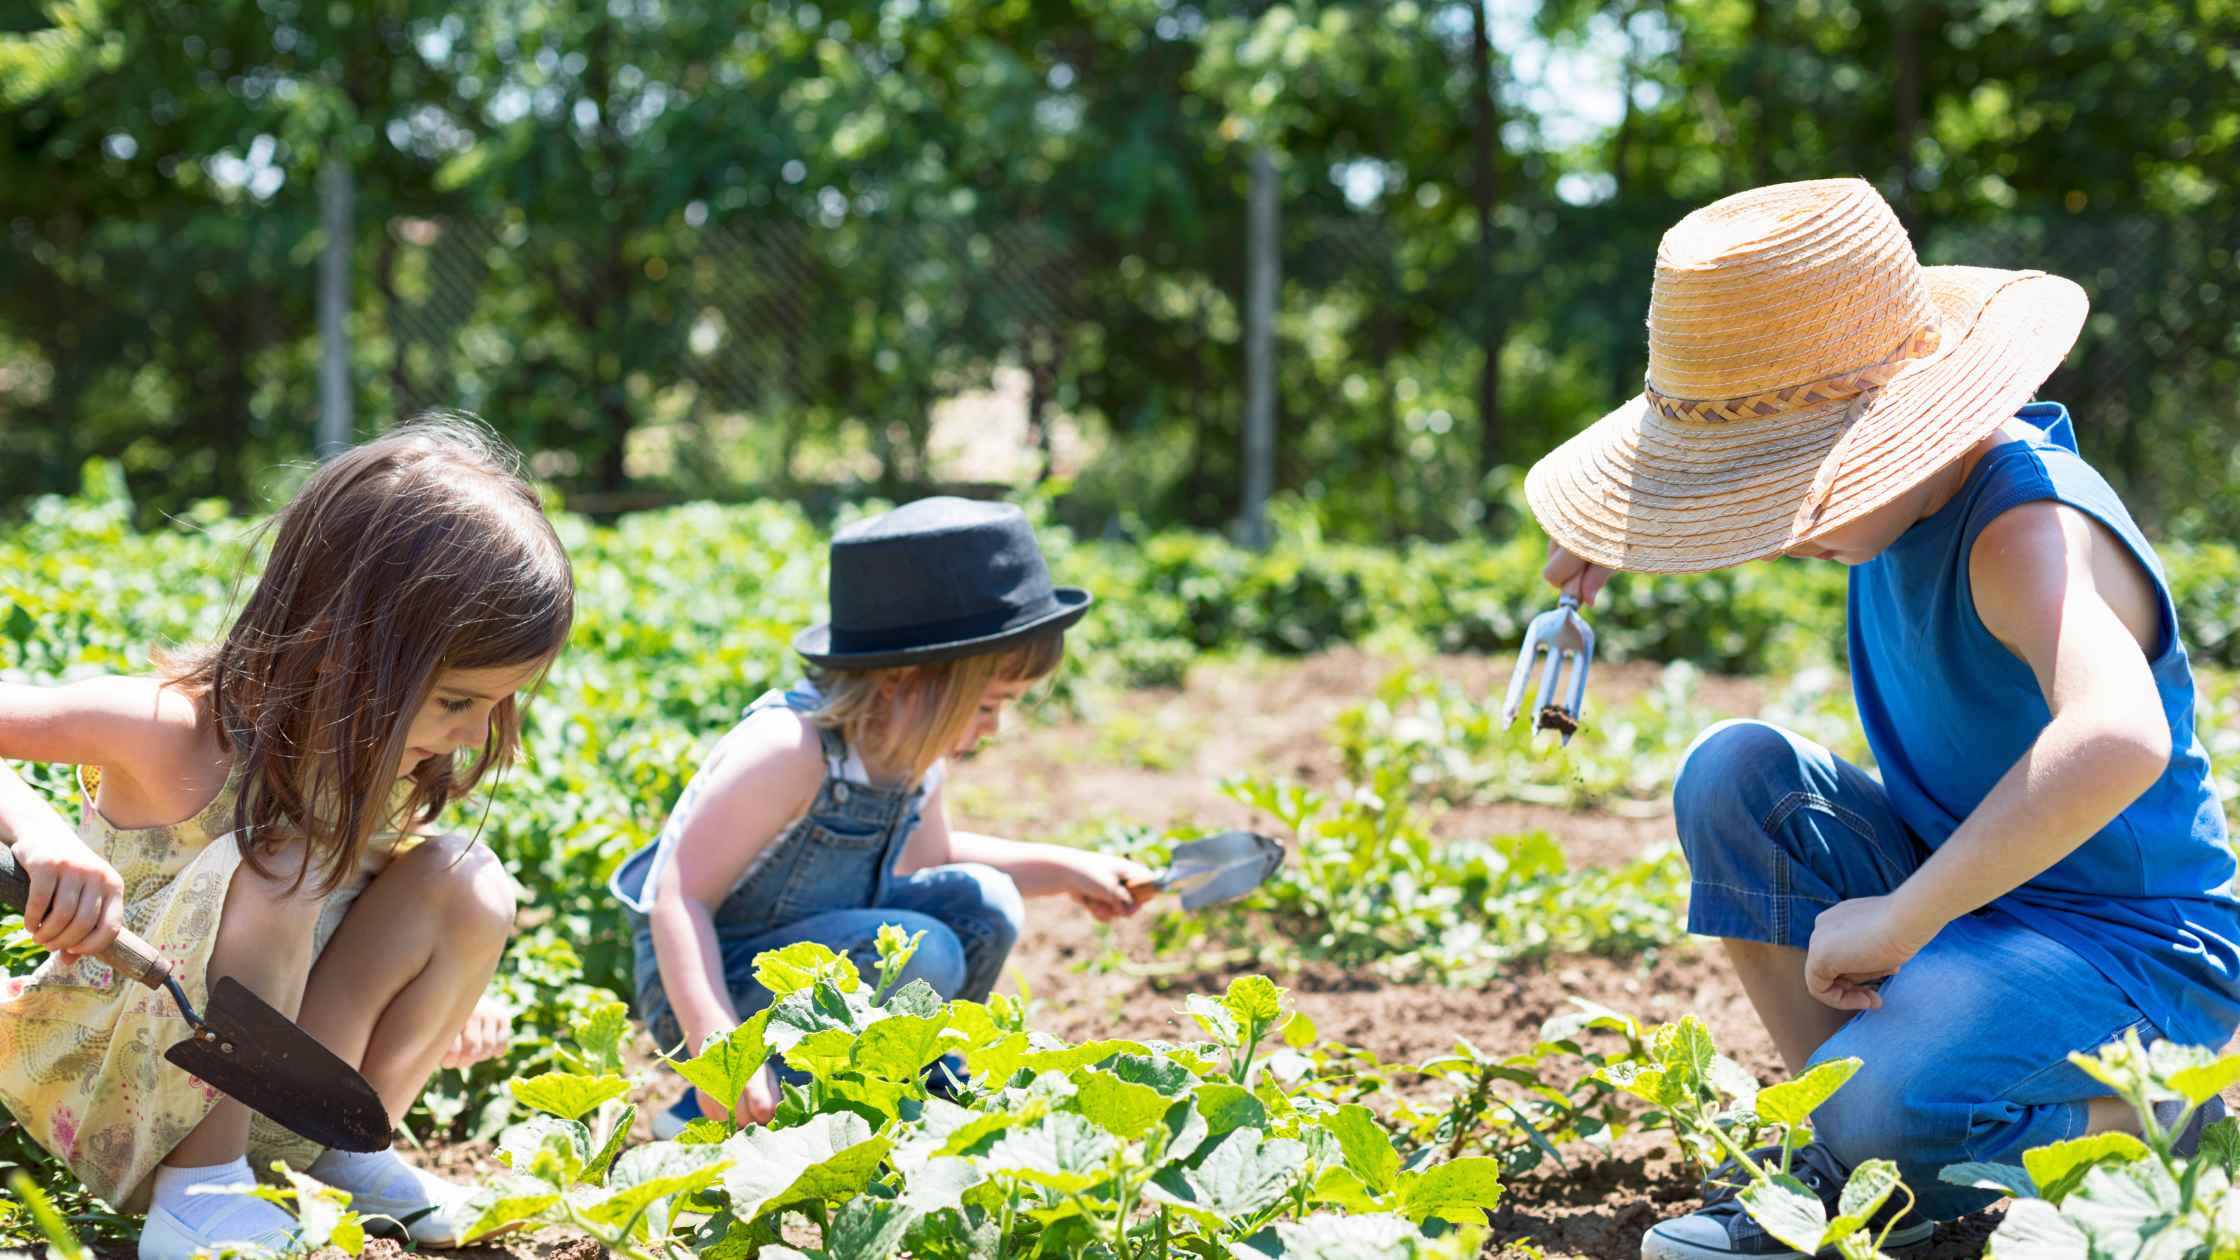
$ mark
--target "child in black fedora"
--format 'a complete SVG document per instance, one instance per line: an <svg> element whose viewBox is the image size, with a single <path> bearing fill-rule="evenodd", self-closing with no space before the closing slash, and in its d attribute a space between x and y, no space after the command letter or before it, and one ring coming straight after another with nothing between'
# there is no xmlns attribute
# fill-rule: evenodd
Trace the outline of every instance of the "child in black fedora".
<svg viewBox="0 0 2240 1260"><path fill-rule="evenodd" d="M696 1050L772 1000L753 975L757 954L811 940L853 957L869 976L882 924L926 933L905 977L923 979L947 999L986 999L1024 923L1023 897L1066 895L1103 921L1134 912L1153 875L1137 863L1117 857L952 830L943 792L946 758L967 752L999 729L1004 708L1060 666L1064 633L1092 602L1085 590L1054 586L1024 513L1014 505L940 497L917 501L840 531L831 548L830 621L801 633L794 647L811 665L808 681L761 697L709 753L656 842L624 862L611 885L634 923L638 1011L662 1046ZM713 1099L690 1090L655 1121L656 1136L670 1136L709 1108L730 1107L742 1121L766 1122L778 1101L775 1075L767 1069L742 1099Z"/></svg>

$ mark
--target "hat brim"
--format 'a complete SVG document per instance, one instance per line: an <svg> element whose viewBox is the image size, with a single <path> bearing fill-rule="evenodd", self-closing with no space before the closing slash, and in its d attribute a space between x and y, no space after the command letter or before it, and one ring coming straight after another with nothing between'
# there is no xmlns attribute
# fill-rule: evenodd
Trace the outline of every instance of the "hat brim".
<svg viewBox="0 0 2240 1260"><path fill-rule="evenodd" d="M2079 285L2052 274L1968 267L1926 267L1921 273L1943 321L1945 339L1940 351L1880 389L1858 416L1846 422L1855 402L1843 401L1759 419L1697 424L1668 420L1637 395L1538 462L1526 477L1527 499L1534 514L1554 542L1596 564L1615 569L1654 572L1708 571L1782 554L1882 507L1959 457L2016 413L2067 355L2081 330L2089 302ZM1798 511L1818 479L1824 483L1820 511L1805 523Z"/></svg>
<svg viewBox="0 0 2240 1260"><path fill-rule="evenodd" d="M1078 622L1094 602L1089 592L1077 587L1058 587L1052 592L1056 606L988 635L966 639L924 644L905 649L863 653L832 652L830 623L821 623L800 633L793 642L794 651L814 665L828 668L871 669L930 664L995 651L1037 633L1065 629Z"/></svg>

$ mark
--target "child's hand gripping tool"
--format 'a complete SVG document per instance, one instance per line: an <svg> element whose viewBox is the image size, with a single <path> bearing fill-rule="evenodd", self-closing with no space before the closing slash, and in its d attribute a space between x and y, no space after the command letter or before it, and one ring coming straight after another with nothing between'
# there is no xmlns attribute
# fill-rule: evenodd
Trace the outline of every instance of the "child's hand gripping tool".
<svg viewBox="0 0 2240 1260"><path fill-rule="evenodd" d="M190 1037L168 1049L164 1058L207 1084L298 1134L324 1146L356 1152L385 1150L391 1143L391 1120L380 1097L363 1076L301 1028L231 977L218 978L202 1011L197 1013L170 967L146 941L127 929L97 956L102 963L151 990L166 990L191 1029ZM28 901L31 886L6 844L0 844L0 908L22 914Z"/></svg>
<svg viewBox="0 0 2240 1260"><path fill-rule="evenodd" d="M1533 703L1533 731L1555 730L1565 746L1579 726L1594 647L1594 633L1578 612L1579 598L1566 591L1556 608L1534 617L1525 635L1506 695L1504 710L1504 724L1513 723L1522 708L1525 689L1538 654L1546 653ZM1566 679L1566 662L1576 663Z"/></svg>

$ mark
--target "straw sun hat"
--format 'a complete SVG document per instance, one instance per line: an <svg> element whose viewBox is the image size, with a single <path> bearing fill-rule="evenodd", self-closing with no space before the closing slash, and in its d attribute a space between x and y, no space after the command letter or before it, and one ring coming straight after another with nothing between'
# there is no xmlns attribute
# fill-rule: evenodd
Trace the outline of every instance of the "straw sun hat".
<svg viewBox="0 0 2240 1260"><path fill-rule="evenodd" d="M1858 520L1953 461L2015 414L2066 355L2082 326L2088 300L2076 283L2047 273L1957 266L1922 267L1888 203L1863 180L1838 179L1769 186L1730 196L1689 214L1664 235L1658 251L1650 310L1647 389L1538 462L1527 478L1529 506L1555 542L1597 565L1636 571L1701 572L1779 554Z"/></svg>

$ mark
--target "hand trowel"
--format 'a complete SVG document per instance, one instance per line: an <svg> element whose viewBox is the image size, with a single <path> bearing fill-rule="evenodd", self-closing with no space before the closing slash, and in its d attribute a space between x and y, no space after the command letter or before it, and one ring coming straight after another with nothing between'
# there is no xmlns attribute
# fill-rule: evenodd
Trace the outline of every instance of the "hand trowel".
<svg viewBox="0 0 2240 1260"><path fill-rule="evenodd" d="M203 1011L197 1014L175 977L146 941L126 930L98 956L101 961L148 988L167 990L193 1032L190 1037L167 1050L166 1060L301 1136L328 1147L356 1152L385 1150L391 1143L391 1119L374 1089L361 1074L233 978L219 978ZM0 844L0 905L22 914L29 898L30 884L5 844Z"/></svg>
<svg viewBox="0 0 2240 1260"><path fill-rule="evenodd" d="M1140 898L1151 890L1180 894L1184 910L1192 911L1240 898L1256 888L1282 866L1286 852L1280 840L1244 830L1233 830L1176 845L1168 868L1147 884L1133 885Z"/></svg>

